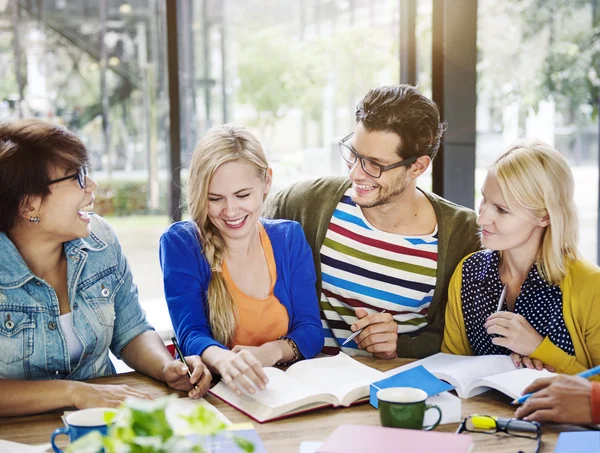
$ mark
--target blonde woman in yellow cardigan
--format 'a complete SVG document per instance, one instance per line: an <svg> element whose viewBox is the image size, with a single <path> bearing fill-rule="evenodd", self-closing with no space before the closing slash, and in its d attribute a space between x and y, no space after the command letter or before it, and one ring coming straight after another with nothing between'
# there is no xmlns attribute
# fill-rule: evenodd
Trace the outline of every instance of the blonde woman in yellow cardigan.
<svg viewBox="0 0 600 453"><path fill-rule="evenodd" d="M481 229L481 242L486 249L467 256L459 264L450 282L442 352L464 355L510 354L516 367L545 368L567 374L574 374L600 364L600 268L581 259L577 249L578 235L578 219L573 199L574 185L573 176L565 159L551 146L538 140L525 140L508 148L490 168L482 189L482 200L477 221ZM506 298L499 308L500 295L506 285Z"/></svg>

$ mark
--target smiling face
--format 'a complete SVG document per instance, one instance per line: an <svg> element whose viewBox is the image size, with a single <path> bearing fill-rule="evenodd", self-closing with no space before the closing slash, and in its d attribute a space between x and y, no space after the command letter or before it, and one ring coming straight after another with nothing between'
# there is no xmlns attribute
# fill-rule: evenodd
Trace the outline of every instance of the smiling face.
<svg viewBox="0 0 600 453"><path fill-rule="evenodd" d="M483 198L479 207L477 222L481 229L481 240L483 245L489 249L503 251L514 250L525 247L539 246L545 228L548 224L547 220L536 218L531 210L522 207L512 200L506 200L503 194L494 169L492 168L488 172L482 188Z"/></svg>
<svg viewBox="0 0 600 453"><path fill-rule="evenodd" d="M255 231L256 224L262 211L264 198L268 194L271 184L271 170L269 169L264 180L260 178L254 165L244 160L236 160L223 164L215 171L209 184L208 203L208 217L210 221L221 233L225 241L249 238Z"/></svg>
<svg viewBox="0 0 600 453"><path fill-rule="evenodd" d="M86 180L86 188L81 188L76 178L69 179L49 185L50 194L43 199L39 198L33 200L33 205L36 209L34 214L40 217L40 223L36 225L36 234L45 234L64 242L89 236L91 230L89 212L93 207L94 198L93 191L97 188L97 184L88 176ZM50 179L56 179L76 173L76 170L53 169L49 173Z"/></svg>
<svg viewBox="0 0 600 453"><path fill-rule="evenodd" d="M412 180L408 174L406 167L400 167L383 172L379 178L375 178L366 173L362 168L359 160L353 165L349 165L349 177L352 181L352 193L351 197L354 203L363 208L370 208L390 203L396 200L406 189ZM396 163L402 159L397 152L401 144L401 138L396 133L377 131L368 131L362 123L358 123L353 136L349 144L360 155L371 159L384 166Z"/></svg>

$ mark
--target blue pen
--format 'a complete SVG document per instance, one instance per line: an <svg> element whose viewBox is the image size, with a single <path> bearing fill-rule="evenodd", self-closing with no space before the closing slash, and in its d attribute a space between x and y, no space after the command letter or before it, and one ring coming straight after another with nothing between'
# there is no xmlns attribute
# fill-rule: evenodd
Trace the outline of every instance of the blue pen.
<svg viewBox="0 0 600 453"><path fill-rule="evenodd" d="M576 375L576 376L581 377L587 379L596 375L600 374L600 366L597 366L590 369ZM532 393L528 393L513 401L511 404L515 405L518 404L523 404L526 400L534 394Z"/></svg>

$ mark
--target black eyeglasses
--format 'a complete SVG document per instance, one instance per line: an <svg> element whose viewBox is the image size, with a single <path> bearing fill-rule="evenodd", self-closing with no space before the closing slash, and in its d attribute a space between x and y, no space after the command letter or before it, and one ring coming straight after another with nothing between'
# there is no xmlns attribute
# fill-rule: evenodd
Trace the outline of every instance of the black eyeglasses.
<svg viewBox="0 0 600 453"><path fill-rule="evenodd" d="M464 419L455 433L468 432L486 434L494 434L498 432L503 432L511 436L536 440L537 444L534 453L538 453L541 446L541 437L542 433L540 423L536 422L513 418L509 419L505 418L474 414Z"/></svg>
<svg viewBox="0 0 600 453"><path fill-rule="evenodd" d="M82 189L85 189L87 182L88 170L87 166L82 166L76 173L52 180L47 183L50 185L67 180L72 179L77 179L79 184Z"/></svg>
<svg viewBox="0 0 600 453"><path fill-rule="evenodd" d="M396 168L405 166L409 166L417 160L419 156L414 156L390 165L384 166L367 157L361 155L353 149L351 145L346 142L353 136L354 132L352 132L338 142L339 148L343 159L350 165L354 165L359 158L362 169L369 175L375 178L379 178L383 172Z"/></svg>

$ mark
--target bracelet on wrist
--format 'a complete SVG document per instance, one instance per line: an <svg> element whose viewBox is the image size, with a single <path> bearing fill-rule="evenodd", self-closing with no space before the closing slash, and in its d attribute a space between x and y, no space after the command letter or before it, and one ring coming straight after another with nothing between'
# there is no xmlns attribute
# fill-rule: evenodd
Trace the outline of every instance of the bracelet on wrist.
<svg viewBox="0 0 600 453"><path fill-rule="evenodd" d="M287 366L292 364L298 361L302 358L302 356L295 342L295 341L288 337L284 336L278 338L278 340L282 340L286 342L292 349L293 353L293 358L286 362L280 362L276 364L279 366Z"/></svg>

